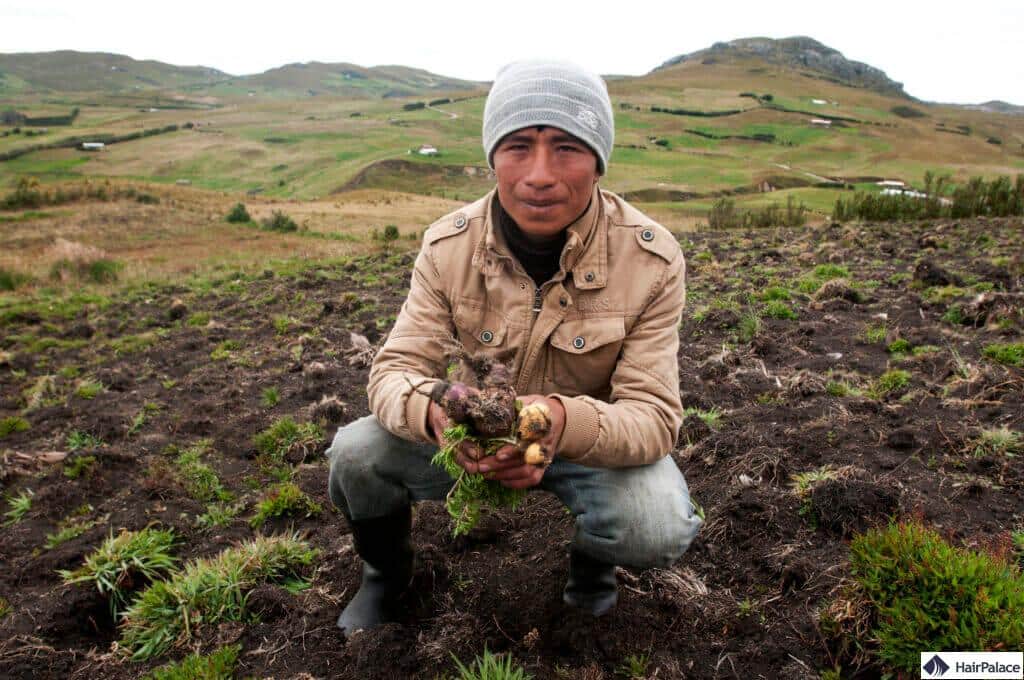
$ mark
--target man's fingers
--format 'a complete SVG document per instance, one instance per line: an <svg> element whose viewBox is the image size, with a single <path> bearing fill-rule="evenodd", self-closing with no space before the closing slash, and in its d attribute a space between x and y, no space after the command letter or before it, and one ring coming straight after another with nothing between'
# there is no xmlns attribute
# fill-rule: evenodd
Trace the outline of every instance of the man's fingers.
<svg viewBox="0 0 1024 680"><path fill-rule="evenodd" d="M488 472L485 476L489 479L496 481L509 481L529 478L536 476L537 470L536 466L519 464L513 467Z"/></svg>
<svg viewBox="0 0 1024 680"><path fill-rule="evenodd" d="M513 445L502 445L495 454L495 457L500 461L514 460L522 455L518 448Z"/></svg>
<svg viewBox="0 0 1024 680"><path fill-rule="evenodd" d="M533 475L524 478L512 480L500 481L501 484L507 488L518 489L527 489L537 486L540 482L542 477L542 473L536 471Z"/></svg>

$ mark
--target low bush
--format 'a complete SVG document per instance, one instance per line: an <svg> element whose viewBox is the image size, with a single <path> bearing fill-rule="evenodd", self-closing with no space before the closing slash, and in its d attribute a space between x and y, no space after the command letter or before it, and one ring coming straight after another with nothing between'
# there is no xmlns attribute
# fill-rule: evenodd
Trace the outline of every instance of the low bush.
<svg viewBox="0 0 1024 680"><path fill-rule="evenodd" d="M298 226L293 219L281 211L274 210L270 217L264 218L261 222L262 228L269 231L282 232L294 232L298 230Z"/></svg>
<svg viewBox="0 0 1024 680"><path fill-rule="evenodd" d="M29 276L24 274L4 267L0 267L0 291L14 291L32 280Z"/></svg>
<svg viewBox="0 0 1024 680"><path fill-rule="evenodd" d="M228 223L247 223L253 221L245 206L240 202L234 205L225 218Z"/></svg>
<svg viewBox="0 0 1024 680"><path fill-rule="evenodd" d="M806 223L807 215L807 207L802 203L797 203L791 194L787 199L785 206L774 203L759 209L741 211L736 209L734 201L728 198L720 198L713 205L708 217L708 226L712 229L751 228L764 228L778 226L786 226L795 227L802 226Z"/></svg>
<svg viewBox="0 0 1024 680"><path fill-rule="evenodd" d="M1024 642L1024 575L1005 560L983 553L959 549L948 544L938 533L916 523L905 523L869 531L851 542L851 572L875 614L875 626L871 637L878 641L880 658L895 668L910 673L918 673L921 649L987 651L1019 649Z"/></svg>

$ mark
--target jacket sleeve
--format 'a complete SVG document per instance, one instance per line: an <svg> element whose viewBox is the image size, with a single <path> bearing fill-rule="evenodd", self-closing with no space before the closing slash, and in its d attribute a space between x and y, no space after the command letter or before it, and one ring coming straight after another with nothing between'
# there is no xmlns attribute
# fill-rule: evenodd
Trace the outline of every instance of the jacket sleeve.
<svg viewBox="0 0 1024 680"><path fill-rule="evenodd" d="M650 464L664 457L674 448L682 420L678 367L679 325L685 300L685 261L681 252L666 268L661 281L654 287L652 296L625 339L618 361L611 378L611 391L608 403L588 396L567 397L552 395L563 403L566 411L566 422L557 453L572 462L593 467L624 467Z"/></svg>
<svg viewBox="0 0 1024 680"><path fill-rule="evenodd" d="M442 286L439 271L430 254L430 243L425 243L415 262L409 292L391 332L371 365L367 390L369 408L386 430L407 440L427 442L433 441L427 428L428 394L445 370L443 343L454 336L451 306Z"/></svg>

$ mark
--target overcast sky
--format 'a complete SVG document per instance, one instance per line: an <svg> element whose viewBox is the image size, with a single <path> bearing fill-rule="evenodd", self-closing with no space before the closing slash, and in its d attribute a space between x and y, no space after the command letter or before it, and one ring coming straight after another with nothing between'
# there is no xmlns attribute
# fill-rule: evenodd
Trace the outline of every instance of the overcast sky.
<svg viewBox="0 0 1024 680"><path fill-rule="evenodd" d="M240 76L293 62L310 61L411 65L451 77L490 81L501 64L522 57L566 57L602 74L642 75L671 57L739 37L808 35L842 52L846 57L880 68L913 96L932 101L971 103L1000 99L1024 106L1024 2L1020 0L979 0L956 4L865 0L847 3L774 1L689 3L681 1L629 0L617 3L532 0L490 3L485 0L432 1L365 0L327 3L296 0L269 3L174 0L161 2L98 0L0 0L0 52L70 50L113 52L180 65L206 65Z"/></svg>

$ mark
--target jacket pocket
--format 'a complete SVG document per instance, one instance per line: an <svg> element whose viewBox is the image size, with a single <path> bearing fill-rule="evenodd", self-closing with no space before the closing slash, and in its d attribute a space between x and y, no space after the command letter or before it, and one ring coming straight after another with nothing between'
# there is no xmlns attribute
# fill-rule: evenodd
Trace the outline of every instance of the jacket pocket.
<svg viewBox="0 0 1024 680"><path fill-rule="evenodd" d="M481 354L507 360L508 349L506 345L506 338L508 331L508 324L503 316L487 308L483 302L464 298L457 303L454 315L454 321L459 341L469 354Z"/></svg>
<svg viewBox="0 0 1024 680"><path fill-rule="evenodd" d="M620 316L609 318L583 319L565 321L556 328L549 341L550 348L549 365L551 381L567 396L583 394L597 395L607 393L610 380L616 366L625 335L624 319Z"/></svg>

